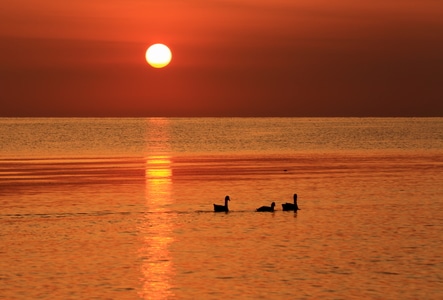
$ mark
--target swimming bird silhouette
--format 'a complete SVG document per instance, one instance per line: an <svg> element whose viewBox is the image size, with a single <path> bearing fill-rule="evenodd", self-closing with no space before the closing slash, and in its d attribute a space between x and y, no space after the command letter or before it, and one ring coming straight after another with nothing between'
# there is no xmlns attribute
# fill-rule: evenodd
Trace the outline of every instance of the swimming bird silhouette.
<svg viewBox="0 0 443 300"><path fill-rule="evenodd" d="M295 194L293 195L294 203L286 203L282 204L282 207L283 211L292 211L297 212L295 211L300 210L297 203L297 194Z"/></svg>
<svg viewBox="0 0 443 300"><path fill-rule="evenodd" d="M230 200L229 196L226 196L225 199L225 205L223 205L213 204L214 208L214 212L227 212L229 211L228 206L228 201L230 201Z"/></svg>
<svg viewBox="0 0 443 300"><path fill-rule="evenodd" d="M272 201L271 206L262 206L256 209L257 212L274 212L275 202L273 202Z"/></svg>

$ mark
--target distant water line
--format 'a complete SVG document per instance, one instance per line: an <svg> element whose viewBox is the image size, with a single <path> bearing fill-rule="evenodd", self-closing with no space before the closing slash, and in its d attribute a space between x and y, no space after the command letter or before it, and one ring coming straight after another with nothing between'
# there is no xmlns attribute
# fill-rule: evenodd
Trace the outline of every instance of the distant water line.
<svg viewBox="0 0 443 300"><path fill-rule="evenodd" d="M441 151L443 147L443 118L149 118L145 119L131 118L0 118L0 158L61 158L84 157L141 157L160 154L177 155L236 153L328 153L340 151L364 152L373 151L391 152L420 151Z"/></svg>

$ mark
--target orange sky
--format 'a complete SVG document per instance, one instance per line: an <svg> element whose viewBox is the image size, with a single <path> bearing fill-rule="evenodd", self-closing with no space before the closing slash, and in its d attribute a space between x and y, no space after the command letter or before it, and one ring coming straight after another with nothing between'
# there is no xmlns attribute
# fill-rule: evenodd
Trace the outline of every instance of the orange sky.
<svg viewBox="0 0 443 300"><path fill-rule="evenodd" d="M107 0L50 1L46 0L4 0L0 12L0 116L443 116L443 1L437 0L361 0L287 0L266 1L260 0L189 0L185 1ZM145 64L144 55L147 46L158 41L169 45L174 55L171 64L163 69L154 69Z"/></svg>

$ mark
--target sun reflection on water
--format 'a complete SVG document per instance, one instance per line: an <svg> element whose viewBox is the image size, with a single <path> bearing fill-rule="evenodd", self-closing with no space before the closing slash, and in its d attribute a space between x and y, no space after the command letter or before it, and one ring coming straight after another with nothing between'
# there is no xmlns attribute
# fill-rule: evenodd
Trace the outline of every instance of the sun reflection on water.
<svg viewBox="0 0 443 300"><path fill-rule="evenodd" d="M145 192L146 212L142 228L143 238L143 243L140 250L140 254L143 262L141 268L143 285L139 295L143 299L166 299L173 298L174 294L172 290L172 279L174 275L174 271L172 259L169 248L174 241L172 234L175 216L171 211L170 206L174 203L171 194L172 176L170 156L165 155L153 155L147 157L145 173L146 185ZM164 147L168 147L168 142L167 133L164 129L165 125L162 119L153 119L149 125L155 127L154 134L148 137L148 146L151 140L155 140L157 149L159 148L158 141L161 140Z"/></svg>

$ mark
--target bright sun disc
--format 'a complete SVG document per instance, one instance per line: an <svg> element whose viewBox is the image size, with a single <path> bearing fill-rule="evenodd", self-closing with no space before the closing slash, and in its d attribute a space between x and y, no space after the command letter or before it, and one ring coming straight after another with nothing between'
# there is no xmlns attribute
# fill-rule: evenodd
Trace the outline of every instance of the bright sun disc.
<svg viewBox="0 0 443 300"><path fill-rule="evenodd" d="M172 58L172 54L170 50L166 45L162 44L153 44L147 49L145 57L147 62L153 67L156 68L162 68L168 65L170 62Z"/></svg>

